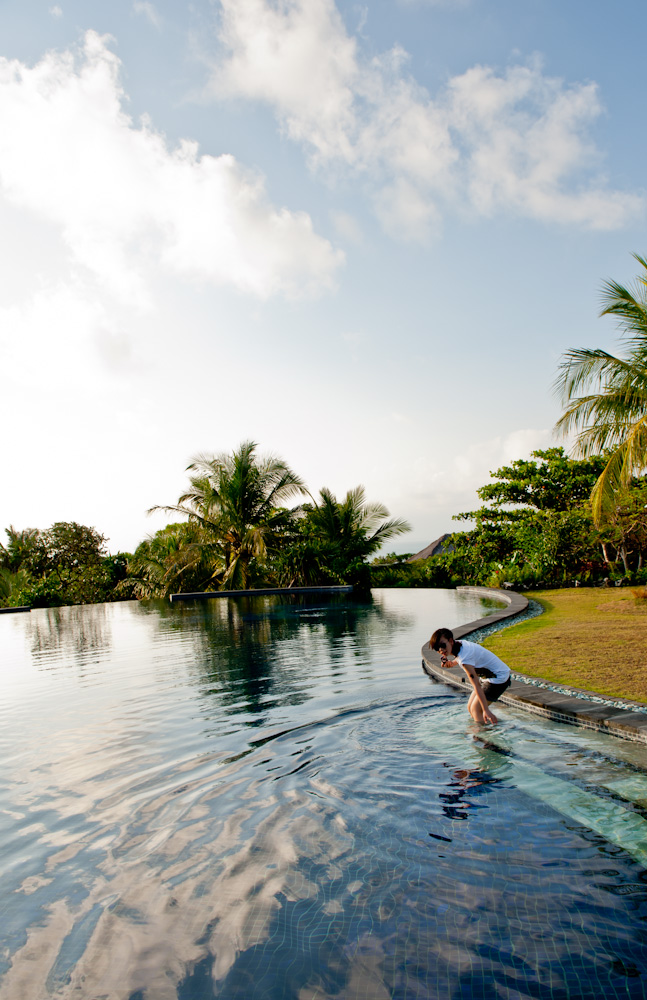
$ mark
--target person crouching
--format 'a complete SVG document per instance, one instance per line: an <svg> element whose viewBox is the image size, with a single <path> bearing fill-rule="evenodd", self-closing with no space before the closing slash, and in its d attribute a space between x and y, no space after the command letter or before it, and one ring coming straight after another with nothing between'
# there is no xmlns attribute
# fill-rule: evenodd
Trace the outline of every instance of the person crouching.
<svg viewBox="0 0 647 1000"><path fill-rule="evenodd" d="M468 701L468 710L475 721L481 723L486 722L495 723L499 720L490 709L488 705L497 700L509 686L511 682L511 672L509 667L493 653L476 643L466 640L456 641L451 630L439 627L432 635L429 644L433 650L440 653L442 666L457 664L461 666L468 677L474 689ZM481 676L485 681L485 686L481 685Z"/></svg>

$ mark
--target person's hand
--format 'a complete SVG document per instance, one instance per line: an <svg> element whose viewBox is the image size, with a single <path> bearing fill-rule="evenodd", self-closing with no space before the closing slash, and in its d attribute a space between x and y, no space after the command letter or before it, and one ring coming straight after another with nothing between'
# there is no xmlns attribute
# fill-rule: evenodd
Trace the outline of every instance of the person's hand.
<svg viewBox="0 0 647 1000"><path fill-rule="evenodd" d="M488 709L484 711L484 717L485 721L494 724L498 723L498 718Z"/></svg>

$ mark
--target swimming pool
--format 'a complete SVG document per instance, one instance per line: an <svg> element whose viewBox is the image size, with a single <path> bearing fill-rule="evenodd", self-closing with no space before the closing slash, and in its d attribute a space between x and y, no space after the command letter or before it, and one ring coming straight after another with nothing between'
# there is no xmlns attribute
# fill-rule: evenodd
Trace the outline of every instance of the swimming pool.
<svg viewBox="0 0 647 1000"><path fill-rule="evenodd" d="M501 726L483 729L468 721L463 696L429 680L420 668L419 648L435 626L478 619L484 606L472 594L378 590L371 605L328 599L218 601L180 607L160 603L103 605L0 617L3 682L0 724L0 907L0 999L63 997L157 1000L219 997L228 1000L382 1000L386 998L539 998L642 997L647 995L647 747L501 708Z"/></svg>

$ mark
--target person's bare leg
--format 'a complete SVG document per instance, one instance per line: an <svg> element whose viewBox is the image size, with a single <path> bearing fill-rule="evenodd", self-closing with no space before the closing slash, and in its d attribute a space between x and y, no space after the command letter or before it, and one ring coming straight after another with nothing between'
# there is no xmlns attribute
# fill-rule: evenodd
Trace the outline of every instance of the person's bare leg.
<svg viewBox="0 0 647 1000"><path fill-rule="evenodd" d="M477 722L482 723L485 721L481 704L475 692L473 692L468 701L468 710L473 719Z"/></svg>

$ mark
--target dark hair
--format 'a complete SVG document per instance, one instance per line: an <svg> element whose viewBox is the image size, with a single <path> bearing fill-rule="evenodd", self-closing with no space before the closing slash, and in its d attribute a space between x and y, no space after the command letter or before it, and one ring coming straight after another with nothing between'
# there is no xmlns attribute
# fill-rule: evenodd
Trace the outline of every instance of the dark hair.
<svg viewBox="0 0 647 1000"><path fill-rule="evenodd" d="M441 640L446 640L452 644L451 651L454 656L460 651L460 645L454 638L452 631L446 628L438 628L432 635L429 642L430 647L437 652L439 651L439 644Z"/></svg>

